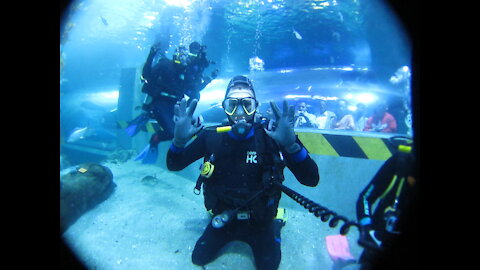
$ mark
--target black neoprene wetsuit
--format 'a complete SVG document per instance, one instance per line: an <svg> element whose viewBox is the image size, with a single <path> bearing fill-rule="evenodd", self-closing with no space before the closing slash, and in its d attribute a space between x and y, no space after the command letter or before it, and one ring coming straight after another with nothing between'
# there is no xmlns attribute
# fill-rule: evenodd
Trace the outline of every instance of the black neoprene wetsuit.
<svg viewBox="0 0 480 270"><path fill-rule="evenodd" d="M268 152L277 154L281 151L286 163L278 169L282 176L285 165L289 168L299 182L304 185L313 187L317 185L319 181L318 167L301 143L297 137L297 142L302 146L300 152L288 154L280 148L272 149L272 144L261 145L263 139L271 140L261 127L255 127L244 139L236 138L232 132L224 133L217 133L213 131L202 131L192 143L184 148L177 148L172 144L167 154L167 166L169 170L177 171L182 169L202 157L206 160L211 160L215 167L213 175L204 182L204 197L207 210L212 210L214 216L228 209L233 209L262 189L262 179L265 168L262 164L267 159L264 153ZM251 212L251 217L246 220L234 219L224 227L217 229L209 223L203 234L197 242L192 255L193 264L204 265L214 260L223 246L232 240L239 240L247 243L251 246L254 256L257 269L277 269L281 261L280 238L280 224L274 218L276 214L281 192L277 190L267 194L262 195L253 203L240 209Z"/></svg>
<svg viewBox="0 0 480 270"><path fill-rule="evenodd" d="M408 215L411 207L415 207L415 201L418 195L418 185L416 182L416 165L413 154L400 152L397 152L385 162L359 196L356 207L357 217L361 225L368 226L375 231L375 237L382 242L381 245L384 248L389 248L395 238L403 232L406 225ZM369 269L369 265L374 262L378 255L377 251L366 248L358 261L362 264L362 269ZM372 208L377 200L378 202L374 210Z"/></svg>
<svg viewBox="0 0 480 270"><path fill-rule="evenodd" d="M152 97L152 101L148 104L144 104L144 109L155 119L162 128L150 137L150 145L157 147L158 142L173 139L174 121L173 123L174 105L183 98L185 93L189 96L189 102L193 99L200 100L200 92L213 80L207 76L203 76L203 71L208 65L208 60L204 57L200 59L195 58L185 67L174 62L162 54L157 62L153 65L153 61L157 53L155 50L151 50L143 67L142 74L145 81L141 92L146 93ZM180 78L181 74L185 78Z"/></svg>
<svg viewBox="0 0 480 270"><path fill-rule="evenodd" d="M178 79L176 73L176 68L174 63L163 55L157 63L151 66L157 51L151 50L144 65L142 72L142 75L145 81L142 91L152 97L152 101L148 104L145 104L143 109L148 112L158 123L163 128L151 136L150 145L151 145L156 147L160 141L171 140L173 137L174 121L173 123L174 106L183 96L183 91L179 87Z"/></svg>

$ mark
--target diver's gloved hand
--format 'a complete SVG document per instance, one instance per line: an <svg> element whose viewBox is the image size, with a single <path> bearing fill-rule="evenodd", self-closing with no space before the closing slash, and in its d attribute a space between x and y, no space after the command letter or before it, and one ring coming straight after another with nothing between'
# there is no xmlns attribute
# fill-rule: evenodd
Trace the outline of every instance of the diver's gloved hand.
<svg viewBox="0 0 480 270"><path fill-rule="evenodd" d="M293 127L293 121L294 109L293 105L290 109L286 100L284 100L283 105L283 111L281 114L278 107L274 102L270 102L271 107L276 119L277 124L275 129L271 130L265 129L266 133L279 144L284 147L288 154L297 152L301 150L301 146L296 142L296 138Z"/></svg>
<svg viewBox="0 0 480 270"><path fill-rule="evenodd" d="M198 100L194 98L187 108L185 97L182 100L174 106L174 120L175 124L174 131L174 137L172 142L176 147L183 148L190 139L199 131L203 128L203 125L200 125L196 119L193 119L193 114L196 108Z"/></svg>
<svg viewBox="0 0 480 270"><path fill-rule="evenodd" d="M159 42L155 43L155 44L151 46L150 51L151 53L155 53L160 50L161 46L161 44L162 43Z"/></svg>
<svg viewBox="0 0 480 270"><path fill-rule="evenodd" d="M212 80L216 78L218 75L219 70L217 69L215 69L211 74L211 78Z"/></svg>
<svg viewBox="0 0 480 270"><path fill-rule="evenodd" d="M371 224L366 224L368 225L363 225L360 230L360 236L358 242L359 245L365 247L363 248L367 248L375 250L380 250L381 248L381 241L376 238L375 236L375 232L372 227Z"/></svg>

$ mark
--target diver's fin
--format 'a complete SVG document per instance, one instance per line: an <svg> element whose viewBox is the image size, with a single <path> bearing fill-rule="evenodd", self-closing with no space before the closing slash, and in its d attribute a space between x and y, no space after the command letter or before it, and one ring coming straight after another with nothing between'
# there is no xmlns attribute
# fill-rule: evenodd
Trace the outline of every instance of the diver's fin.
<svg viewBox="0 0 480 270"><path fill-rule="evenodd" d="M145 126L148 122L149 118L149 114L147 113L142 113L134 119L128 123L128 125L125 129L126 133L131 137L135 136L140 131L145 129Z"/></svg>
<svg viewBox="0 0 480 270"><path fill-rule="evenodd" d="M122 121L117 121L117 128L119 128L124 129L128 127L128 122L126 121L120 120Z"/></svg>
<svg viewBox="0 0 480 270"><path fill-rule="evenodd" d="M129 126L125 128L126 133L131 137L132 137L137 134L140 130L137 125L129 125Z"/></svg>
<svg viewBox="0 0 480 270"><path fill-rule="evenodd" d="M350 252L347 238L343 235L330 235L325 238L326 242L327 250L331 258L335 263L345 265L356 262L355 258L354 258Z"/></svg>
<svg viewBox="0 0 480 270"><path fill-rule="evenodd" d="M158 155L158 146L154 146L152 147L149 143L138 156L133 159L136 161L141 160L143 164L153 164L157 161Z"/></svg>

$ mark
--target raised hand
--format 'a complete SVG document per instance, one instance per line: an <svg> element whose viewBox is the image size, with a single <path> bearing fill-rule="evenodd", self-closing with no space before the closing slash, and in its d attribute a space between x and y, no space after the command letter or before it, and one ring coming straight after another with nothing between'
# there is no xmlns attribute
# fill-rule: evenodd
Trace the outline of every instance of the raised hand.
<svg viewBox="0 0 480 270"><path fill-rule="evenodd" d="M182 98L182 100L174 106L174 121L175 125L174 130L174 137L172 142L175 146L183 148L188 141L200 130L204 127L202 126L195 125L196 121L192 118L198 102L199 101L194 98L188 107L185 98Z"/></svg>
<svg viewBox="0 0 480 270"><path fill-rule="evenodd" d="M276 119L275 121L277 124L275 130L269 130L265 129L266 133L279 144L285 148L288 153L293 153L301 149L300 145L296 143L296 138L293 127L294 106L289 107L288 103L285 99L283 102L283 112L281 112L277 105L273 102L270 102L271 107L274 115Z"/></svg>

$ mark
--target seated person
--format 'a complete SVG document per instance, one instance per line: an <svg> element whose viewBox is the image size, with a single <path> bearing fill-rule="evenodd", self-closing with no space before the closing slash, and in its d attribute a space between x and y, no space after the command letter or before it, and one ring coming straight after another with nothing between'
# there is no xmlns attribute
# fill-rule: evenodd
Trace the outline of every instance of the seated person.
<svg viewBox="0 0 480 270"><path fill-rule="evenodd" d="M375 109L373 114L367 121L365 125L364 131L384 132L387 133L395 133L397 130L397 124L395 118L391 114L387 112L387 105L384 103L379 103Z"/></svg>
<svg viewBox="0 0 480 270"><path fill-rule="evenodd" d="M316 120L317 127L320 129L331 129L334 122L336 118L336 114L334 112L327 110L327 105L325 101L326 100L320 100L320 112L317 117Z"/></svg>
<svg viewBox="0 0 480 270"><path fill-rule="evenodd" d="M307 112L307 106L305 102L300 102L298 103L297 104L297 110L295 111L294 120L294 127L317 127L317 125L315 119L315 115Z"/></svg>
<svg viewBox="0 0 480 270"><path fill-rule="evenodd" d="M366 109L366 105L362 103L358 103L357 105L357 109L355 112L354 116L355 126L355 130L358 131L363 131L367 120L368 120L368 117L365 116Z"/></svg>
<svg viewBox="0 0 480 270"><path fill-rule="evenodd" d="M333 123L333 126L335 130L354 130L355 128L355 124L353 116L348 110L346 101L342 99L338 101L338 108L337 115L340 120Z"/></svg>

